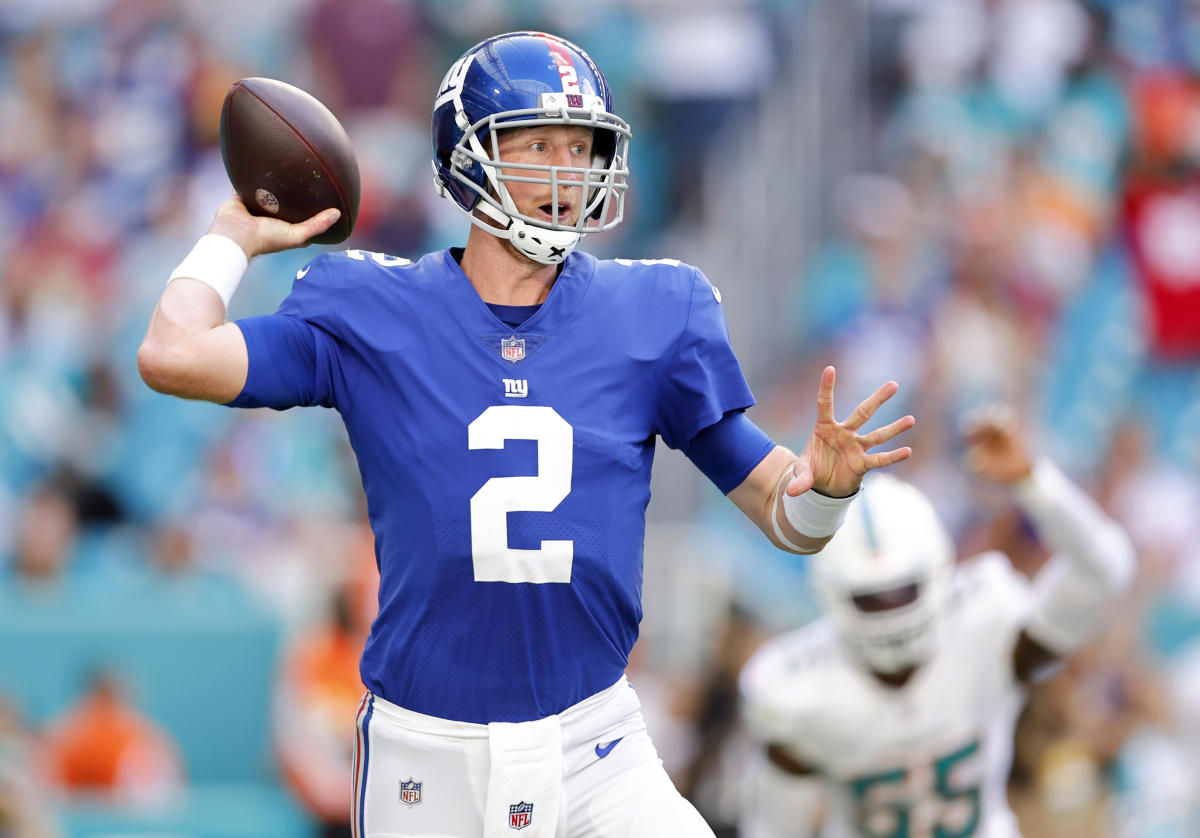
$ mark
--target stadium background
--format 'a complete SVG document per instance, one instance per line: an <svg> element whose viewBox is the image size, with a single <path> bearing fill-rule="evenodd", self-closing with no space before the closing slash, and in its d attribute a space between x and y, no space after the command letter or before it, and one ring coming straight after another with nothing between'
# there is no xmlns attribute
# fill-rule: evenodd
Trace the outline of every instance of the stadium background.
<svg viewBox="0 0 1200 838"><path fill-rule="evenodd" d="M521 28L545 28L579 42L610 75L619 112L634 125L633 182L625 225L586 243L598 256L677 257L701 266L723 293L735 344L760 403L752 415L784 443L802 444L820 366L837 363L842 411L888 377L903 385L886 418L914 412L913 459L896 470L932 494L964 553L999 545L1032 573L1042 549L1006 497L974 483L961 468L958 422L971 407L999 398L1019 407L1033 441L1088 487L1134 536L1141 564L1136 586L1107 634L1034 697L1020 730L1011 792L1027 835L1200 835L1200 538L1200 235L1200 4L1183 0L1078 3L1070 0L606 0L584 4L526 0L4 0L0 5L0 835L309 836L323 802L303 788L339 786L356 698L352 662L372 595L371 557L357 477L338 418L328 411L239 412L157 396L139 381L133 357L162 284L229 191L216 143L219 104L230 82L249 74L281 78L310 90L340 115L357 147L365 185L361 218L348 246L408 256L464 240L464 221L430 189L428 113L434 87L453 58L485 35ZM722 834L733 834L741 737L733 720L736 670L764 635L812 618L803 565L771 550L676 453L661 450L648 535L643 634L630 671L674 778ZM84 717L66 715L85 693L115 682L148 755L99 788L72 791L65 764ZM230 317L273 310L312 249L256 259L231 307Z"/></svg>

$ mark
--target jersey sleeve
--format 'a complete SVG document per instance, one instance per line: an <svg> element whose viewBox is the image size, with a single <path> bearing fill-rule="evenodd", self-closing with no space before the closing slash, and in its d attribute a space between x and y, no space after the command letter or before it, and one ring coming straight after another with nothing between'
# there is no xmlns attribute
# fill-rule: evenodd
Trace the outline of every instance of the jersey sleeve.
<svg viewBox="0 0 1200 838"><path fill-rule="evenodd" d="M955 575L956 607L962 610L961 630L974 638L973 665L980 667L979 678L989 677L988 673L1004 673L1006 677L1013 677L1012 661L1017 638L1028 621L1033 598L1030 582L1018 572L1004 552L988 551L961 561Z"/></svg>
<svg viewBox="0 0 1200 838"><path fill-rule="evenodd" d="M774 441L751 421L740 409L726 414L718 422L703 429L681 450L723 494L727 494L742 483L753 469L766 457L775 446Z"/></svg>
<svg viewBox="0 0 1200 838"><path fill-rule="evenodd" d="M235 321L245 337L249 363L246 383L241 393L228 405L234 407L269 407L280 410L296 406L318 405L344 409L348 402L353 377L359 368L339 335L341 324L337 309L338 300L337 273L330 253L323 253L299 271L291 292L274 314L246 318Z"/></svg>
<svg viewBox="0 0 1200 838"><path fill-rule="evenodd" d="M744 726L751 736L762 742L789 745L803 739L808 723L813 674L807 660L807 630L801 629L774 638L763 645L750 659L739 674L740 714Z"/></svg>
<svg viewBox="0 0 1200 838"><path fill-rule="evenodd" d="M659 432L668 446L678 449L684 447L702 430L716 423L728 412L747 408L756 403L730 344L729 331L716 290L699 270L693 268L694 273L690 304L686 323L666 369L664 389L658 410Z"/></svg>
<svg viewBox="0 0 1200 838"><path fill-rule="evenodd" d="M1030 582L1018 572L1004 553L993 549L960 561L955 577L956 593L963 598L963 606L979 625L981 632L993 633L999 630L1015 633L1027 621L1032 599Z"/></svg>

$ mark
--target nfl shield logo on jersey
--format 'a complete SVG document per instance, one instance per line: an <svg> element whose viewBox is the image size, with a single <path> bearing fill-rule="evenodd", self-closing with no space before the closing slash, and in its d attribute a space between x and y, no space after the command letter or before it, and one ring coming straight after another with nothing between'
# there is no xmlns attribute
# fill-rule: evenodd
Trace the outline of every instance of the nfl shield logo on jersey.
<svg viewBox="0 0 1200 838"><path fill-rule="evenodd" d="M519 830L531 825L533 804L521 801L517 804L510 805L509 809L510 815L510 820L509 824L510 828Z"/></svg>
<svg viewBox="0 0 1200 838"><path fill-rule="evenodd" d="M400 802L411 808L421 802L421 793L422 781L414 781L411 777L406 781L400 781Z"/></svg>
<svg viewBox="0 0 1200 838"><path fill-rule="evenodd" d="M525 339L513 337L500 340L501 354L504 359L513 363L519 362L525 358Z"/></svg>

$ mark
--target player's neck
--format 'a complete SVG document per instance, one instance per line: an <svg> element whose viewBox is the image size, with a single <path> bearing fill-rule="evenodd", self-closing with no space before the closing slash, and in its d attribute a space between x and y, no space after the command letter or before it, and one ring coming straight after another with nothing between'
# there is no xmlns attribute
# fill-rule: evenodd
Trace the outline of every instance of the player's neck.
<svg viewBox="0 0 1200 838"><path fill-rule="evenodd" d="M885 686L895 689L899 689L905 687L912 679L918 668L917 666L913 666L894 672L882 672L875 670L870 670L871 675Z"/></svg>
<svg viewBox="0 0 1200 838"><path fill-rule="evenodd" d="M503 305L534 305L544 302L558 275L558 266L536 263L519 254L509 243L481 229L472 226L460 265L464 273L482 299L488 303Z"/></svg>

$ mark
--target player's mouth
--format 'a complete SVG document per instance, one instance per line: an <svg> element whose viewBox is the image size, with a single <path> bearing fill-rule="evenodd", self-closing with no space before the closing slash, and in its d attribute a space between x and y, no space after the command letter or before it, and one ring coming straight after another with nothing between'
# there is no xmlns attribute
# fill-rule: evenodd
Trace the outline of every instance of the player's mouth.
<svg viewBox="0 0 1200 838"><path fill-rule="evenodd" d="M543 217L548 221L560 223L568 223L571 216L573 204L560 202L558 206L557 218L554 213L554 205L550 203L541 205L538 209L538 216Z"/></svg>

